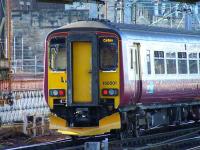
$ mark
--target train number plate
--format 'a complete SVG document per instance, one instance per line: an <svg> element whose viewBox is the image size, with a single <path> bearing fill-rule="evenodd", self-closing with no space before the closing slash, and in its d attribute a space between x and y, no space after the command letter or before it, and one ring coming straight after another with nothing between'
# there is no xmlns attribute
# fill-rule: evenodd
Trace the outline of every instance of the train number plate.
<svg viewBox="0 0 200 150"><path fill-rule="evenodd" d="M103 81L103 85L117 85L117 81Z"/></svg>

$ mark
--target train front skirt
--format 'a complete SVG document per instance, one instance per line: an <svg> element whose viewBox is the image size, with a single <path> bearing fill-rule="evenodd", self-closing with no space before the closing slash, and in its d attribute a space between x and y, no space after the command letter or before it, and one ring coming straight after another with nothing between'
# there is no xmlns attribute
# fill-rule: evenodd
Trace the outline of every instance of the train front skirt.
<svg viewBox="0 0 200 150"><path fill-rule="evenodd" d="M50 116L50 129L58 129L58 133L59 132L63 134L78 136L88 136L104 134L109 132L114 129L120 129L121 127L120 115L119 113L115 113L111 115L104 118L99 121L99 126L95 127L80 127L82 128L74 127L75 128L68 127L66 120L63 119L55 116L53 115Z"/></svg>

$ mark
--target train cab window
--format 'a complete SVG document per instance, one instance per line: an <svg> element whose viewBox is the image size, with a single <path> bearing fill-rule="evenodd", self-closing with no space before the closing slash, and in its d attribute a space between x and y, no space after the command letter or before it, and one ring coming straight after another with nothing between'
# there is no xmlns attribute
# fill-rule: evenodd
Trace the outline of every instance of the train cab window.
<svg viewBox="0 0 200 150"><path fill-rule="evenodd" d="M187 74L187 56L186 52L178 52L178 70L179 74Z"/></svg>
<svg viewBox="0 0 200 150"><path fill-rule="evenodd" d="M176 74L176 53L174 52L170 52L166 53L166 60L167 70L167 74Z"/></svg>
<svg viewBox="0 0 200 150"><path fill-rule="evenodd" d="M197 53L190 53L189 56L189 70L190 74L197 74L198 72L197 59Z"/></svg>
<svg viewBox="0 0 200 150"><path fill-rule="evenodd" d="M108 37L103 37L99 39L99 43L100 57L100 69L104 71L109 71L116 70L117 66L118 58L118 46L117 39Z"/></svg>
<svg viewBox="0 0 200 150"><path fill-rule="evenodd" d="M154 60L155 70L155 74L164 74L165 72L164 56L164 52L162 51L154 51Z"/></svg>
<svg viewBox="0 0 200 150"><path fill-rule="evenodd" d="M57 37L58 38L53 38L50 42L50 68L55 71L62 71L66 70L67 63L66 54L66 47L65 38Z"/></svg>

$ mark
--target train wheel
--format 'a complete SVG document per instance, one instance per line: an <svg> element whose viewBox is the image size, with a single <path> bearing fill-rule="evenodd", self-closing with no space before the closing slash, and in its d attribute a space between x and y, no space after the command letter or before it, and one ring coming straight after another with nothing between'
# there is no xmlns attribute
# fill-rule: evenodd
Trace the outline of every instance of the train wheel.
<svg viewBox="0 0 200 150"><path fill-rule="evenodd" d="M136 114L135 111L131 111L127 113L126 117L124 122L126 122L122 125L122 129L120 133L120 138L122 139L134 137L138 137L140 134L139 118L139 114Z"/></svg>

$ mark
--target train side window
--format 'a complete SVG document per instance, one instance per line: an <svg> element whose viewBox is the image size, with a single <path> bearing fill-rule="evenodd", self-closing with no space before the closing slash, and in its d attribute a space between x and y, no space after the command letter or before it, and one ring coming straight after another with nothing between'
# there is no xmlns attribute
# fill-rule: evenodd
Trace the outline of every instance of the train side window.
<svg viewBox="0 0 200 150"><path fill-rule="evenodd" d="M99 38L99 42L100 58L100 68L105 71L107 71L116 70L118 61L118 44L117 39L109 37L102 37L104 38Z"/></svg>
<svg viewBox="0 0 200 150"><path fill-rule="evenodd" d="M187 74L187 56L186 52L178 52L178 70L179 74Z"/></svg>
<svg viewBox="0 0 200 150"><path fill-rule="evenodd" d="M66 43L65 38L61 37L55 37L57 38L53 38L50 42L50 53L49 51L50 57L50 68L55 71L65 71L66 69L67 64L66 47Z"/></svg>
<svg viewBox="0 0 200 150"><path fill-rule="evenodd" d="M170 52L166 53L166 60L167 70L167 74L176 74L176 53L174 52Z"/></svg>
<svg viewBox="0 0 200 150"><path fill-rule="evenodd" d="M147 50L146 53L147 67L147 73L150 74L151 74L151 63L150 50Z"/></svg>
<svg viewBox="0 0 200 150"><path fill-rule="evenodd" d="M164 52L162 51L154 51L154 60L155 70L155 74L164 74L165 72L164 56Z"/></svg>
<svg viewBox="0 0 200 150"><path fill-rule="evenodd" d="M189 56L189 70L190 74L197 74L198 72L197 59L197 53L190 53Z"/></svg>

